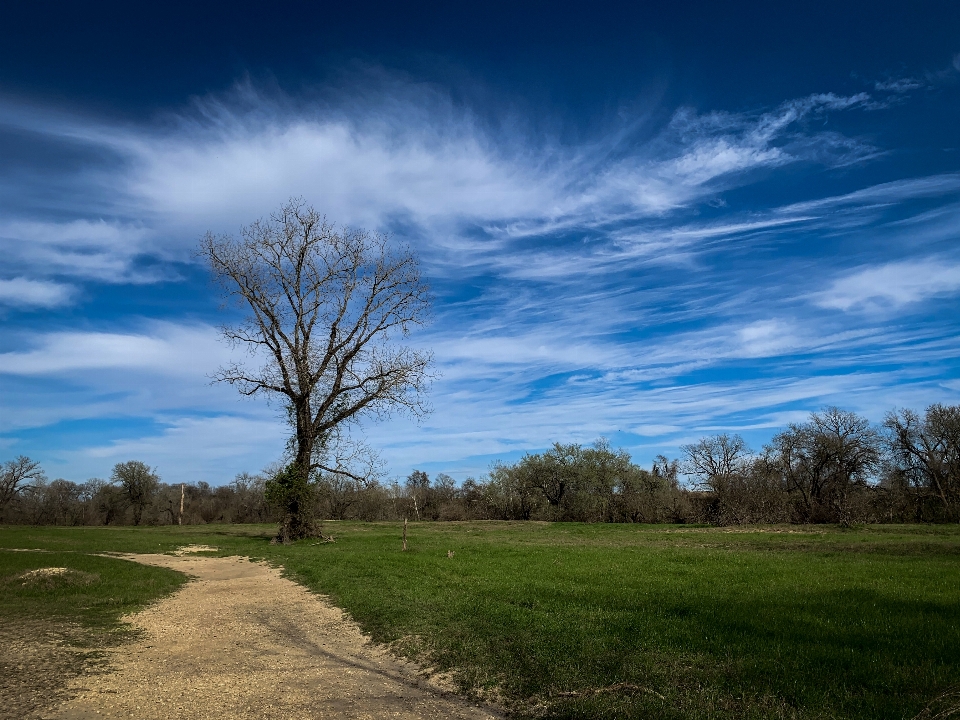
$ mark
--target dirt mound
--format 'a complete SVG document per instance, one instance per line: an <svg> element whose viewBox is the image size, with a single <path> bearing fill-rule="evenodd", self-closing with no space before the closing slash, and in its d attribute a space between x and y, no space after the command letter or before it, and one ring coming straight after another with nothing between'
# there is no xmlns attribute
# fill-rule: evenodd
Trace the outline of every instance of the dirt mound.
<svg viewBox="0 0 960 720"><path fill-rule="evenodd" d="M24 572L8 580L25 587L48 589L52 590L61 587L75 585L89 585L99 579L99 575L63 567L46 567Z"/></svg>

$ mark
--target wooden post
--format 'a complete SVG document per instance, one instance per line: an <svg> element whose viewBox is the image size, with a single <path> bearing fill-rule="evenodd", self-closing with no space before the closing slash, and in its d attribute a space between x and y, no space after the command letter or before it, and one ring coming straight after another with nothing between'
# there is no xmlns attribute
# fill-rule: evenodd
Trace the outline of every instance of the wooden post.
<svg viewBox="0 0 960 720"><path fill-rule="evenodd" d="M181 483L181 491L180 506L178 520L178 525L182 526L182 520L184 509L184 483Z"/></svg>
<svg viewBox="0 0 960 720"><path fill-rule="evenodd" d="M403 551L407 551L407 518L404 518L403 535Z"/></svg>

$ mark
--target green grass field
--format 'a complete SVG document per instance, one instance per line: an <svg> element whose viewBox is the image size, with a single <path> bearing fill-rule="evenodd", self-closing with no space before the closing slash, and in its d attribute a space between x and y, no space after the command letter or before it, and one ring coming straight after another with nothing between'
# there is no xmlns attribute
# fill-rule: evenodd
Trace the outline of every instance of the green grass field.
<svg viewBox="0 0 960 720"><path fill-rule="evenodd" d="M83 553L98 551L164 552L189 542L217 545L223 554L244 554L282 564L292 576L343 606L373 637L440 669L453 670L465 690L498 697L515 715L572 718L912 718L960 680L960 527L873 526L851 531L828 528L773 528L742 531L686 527L482 522L410 525L410 551L402 552L397 524L328 523L327 530L338 538L335 544L268 545L270 526L208 526L184 528L0 528L0 547L45 548L86 563ZM945 708L934 703L927 717Z"/></svg>
<svg viewBox="0 0 960 720"><path fill-rule="evenodd" d="M179 587L186 578L181 574L161 568L148 567L133 562L72 552L0 552L0 615L6 619L62 619L101 629L116 629L121 616L134 611ZM66 570L55 574L47 574L42 571L51 567Z"/></svg>

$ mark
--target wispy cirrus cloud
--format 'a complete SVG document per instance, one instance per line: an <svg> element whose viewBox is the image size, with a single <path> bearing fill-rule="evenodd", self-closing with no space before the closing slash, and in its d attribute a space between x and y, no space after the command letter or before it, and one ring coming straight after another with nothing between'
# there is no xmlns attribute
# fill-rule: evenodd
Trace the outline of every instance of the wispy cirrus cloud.
<svg viewBox="0 0 960 720"><path fill-rule="evenodd" d="M216 329L200 325L191 326L165 322L151 322L143 332L59 331L24 337L24 343L33 346L28 349L0 352L0 374L16 376L37 376L95 371L138 370L170 376L189 375L202 378L214 372L219 364L228 359L230 351L219 341Z"/></svg>
<svg viewBox="0 0 960 720"><path fill-rule="evenodd" d="M5 108L0 124L75 153L63 167L35 168L57 193L6 192L0 244L12 280L31 283L35 307L59 307L84 297L85 288L173 280L204 230L232 232L294 195L303 195L338 222L390 231L418 247L437 297L436 323L416 339L434 350L442 375L430 397L437 413L420 427L389 422L376 435L394 469L447 457L464 473L483 471L469 458L618 433L641 452L663 450L712 429L769 428L827 402L871 411L878 395L927 399L944 390L958 336L949 317L898 325L898 313L954 292L958 174L949 172L882 182L860 177L821 188L823 178L847 177L885 156L886 149L839 129L833 118L881 110L892 87L847 96L823 93L741 112L673 109L659 126L628 121L614 131L574 142L532 131L521 121L484 119L436 87L386 79L372 91L317 101L266 94L246 85L150 123L126 124ZM141 434L88 447L64 460L84 467L138 453L188 472L191 465L209 468L260 433L276 446L283 430L272 408L240 403L229 387L209 388L208 375L230 356L208 320L191 319L172 305L162 321L92 319L84 329L25 328L0 356L0 375L9 391L0 410L7 429L36 427L79 418L149 418ZM754 183L799 182L807 173L815 180L799 190L750 195ZM922 357L924 372L910 369Z"/></svg>
<svg viewBox="0 0 960 720"><path fill-rule="evenodd" d="M23 220L0 223L0 248L4 251L7 264L36 277L67 276L80 280L125 283L150 283L169 278L172 273L163 267L155 265L147 270L136 266L137 257L149 256L169 257L162 245L156 245L156 233L140 225L119 220L102 220L75 219L64 221Z"/></svg>
<svg viewBox="0 0 960 720"><path fill-rule="evenodd" d="M846 311L857 310L873 310L895 308L933 297L960 294L960 262L934 258L888 263L876 266L859 268L836 280L826 289L811 296L815 303L823 307Z"/></svg>
<svg viewBox="0 0 960 720"><path fill-rule="evenodd" d="M75 288L68 284L18 277L10 279L0 279L0 306L10 306L20 308L54 308L70 303L75 293Z"/></svg>
<svg viewBox="0 0 960 720"><path fill-rule="evenodd" d="M414 223L440 243L466 225L484 228L488 236L521 237L595 225L617 218L658 217L745 182L745 172L808 161L841 165L869 155L873 150L860 140L838 141L837 134L798 126L805 118L862 106L867 96L814 95L762 113L699 113L681 108L660 132L645 140L617 135L574 146L525 134L510 127L492 128L434 88L388 82L379 97L342 99L341 105L294 103L290 98L262 95L249 86L239 86L233 94L197 101L192 111L154 126L106 125L82 119L7 108L0 123L32 133L39 142L68 140L94 151L95 157L57 179L73 185L74 204L56 207L61 214L87 197L97 215L52 222L25 213L0 228L0 241L16 261L38 273L42 268L102 280L151 279L133 268L136 256L182 257L199 233L209 228L232 230L295 194L318 198L331 217L345 224L382 227L401 221Z"/></svg>

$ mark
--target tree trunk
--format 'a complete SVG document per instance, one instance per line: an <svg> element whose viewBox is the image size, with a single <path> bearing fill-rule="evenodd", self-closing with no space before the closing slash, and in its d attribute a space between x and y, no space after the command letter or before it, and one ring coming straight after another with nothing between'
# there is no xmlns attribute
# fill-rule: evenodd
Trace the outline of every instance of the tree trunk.
<svg viewBox="0 0 960 720"><path fill-rule="evenodd" d="M287 480L284 513L277 539L282 544L302 539L322 536L314 516L314 489L310 477L313 453L313 440L308 432L301 431L298 427L298 440L297 456ZM300 415L298 412L298 426Z"/></svg>

